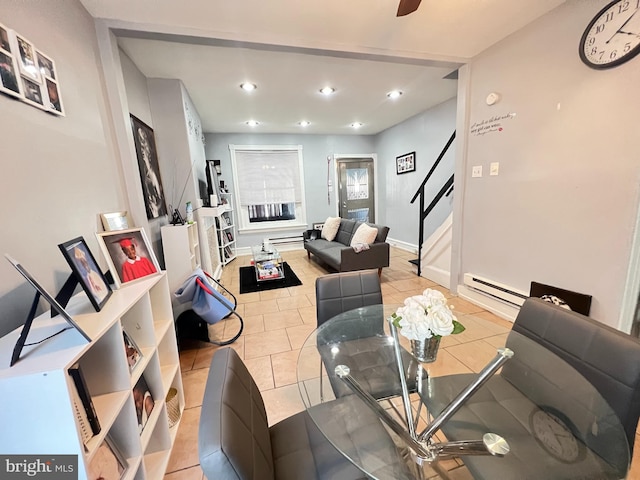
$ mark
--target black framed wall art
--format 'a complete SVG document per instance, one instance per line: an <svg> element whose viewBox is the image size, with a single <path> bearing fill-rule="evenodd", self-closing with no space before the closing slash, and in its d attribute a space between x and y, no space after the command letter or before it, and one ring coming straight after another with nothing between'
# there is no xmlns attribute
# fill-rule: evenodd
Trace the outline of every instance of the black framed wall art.
<svg viewBox="0 0 640 480"><path fill-rule="evenodd" d="M167 215L167 211L164 193L161 178L153 129L133 115L130 115L132 127L136 153L141 179L146 211L148 219L152 219Z"/></svg>
<svg viewBox="0 0 640 480"><path fill-rule="evenodd" d="M416 170L415 159L416 155L414 151L406 154L396 157L396 173L400 174L412 172Z"/></svg>

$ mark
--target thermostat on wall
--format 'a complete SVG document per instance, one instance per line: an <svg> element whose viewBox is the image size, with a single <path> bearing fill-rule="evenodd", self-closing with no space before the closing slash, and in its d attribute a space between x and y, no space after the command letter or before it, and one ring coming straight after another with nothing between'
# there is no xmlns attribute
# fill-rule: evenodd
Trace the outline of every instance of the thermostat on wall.
<svg viewBox="0 0 640 480"><path fill-rule="evenodd" d="M489 106L493 105L499 101L500 97L501 96L497 93L493 92L486 97L486 102Z"/></svg>

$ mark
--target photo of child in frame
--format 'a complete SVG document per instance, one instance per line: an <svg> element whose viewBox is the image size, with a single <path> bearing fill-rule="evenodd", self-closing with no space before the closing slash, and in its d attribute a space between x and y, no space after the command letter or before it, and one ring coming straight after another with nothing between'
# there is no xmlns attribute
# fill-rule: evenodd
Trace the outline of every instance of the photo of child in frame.
<svg viewBox="0 0 640 480"><path fill-rule="evenodd" d="M117 286L160 272L160 267L143 229L138 227L134 229L97 233L99 241Z"/></svg>
<svg viewBox="0 0 640 480"><path fill-rule="evenodd" d="M133 394L138 424L139 433L142 433L145 426L154 407L154 400L144 376L141 376L133 389Z"/></svg>

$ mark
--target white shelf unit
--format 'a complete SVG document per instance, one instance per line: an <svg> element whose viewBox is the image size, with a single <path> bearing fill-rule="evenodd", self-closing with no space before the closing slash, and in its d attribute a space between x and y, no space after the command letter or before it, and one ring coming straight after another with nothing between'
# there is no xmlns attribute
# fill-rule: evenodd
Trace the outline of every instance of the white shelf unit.
<svg viewBox="0 0 640 480"><path fill-rule="evenodd" d="M194 223L181 225L166 225L161 228L161 234L165 267L168 276L169 288L172 293L176 291L183 283L186 278L197 268L201 268L201 262L200 243L198 231L198 223Z"/></svg>
<svg viewBox="0 0 640 480"><path fill-rule="evenodd" d="M73 327L37 345L25 347L17 363L9 368L12 351L22 327L0 339L0 389L3 393L0 421L4 434L0 436L0 451L4 454L58 455L69 454L78 456L78 479L85 479L91 461L107 435L126 460L128 467L123 479L163 479L179 423L170 428L165 399L170 387L177 389L181 413L184 408L184 396L166 272L163 272L128 284L115 291L100 312L95 312L84 292L74 295L66 309L76 322L93 339L89 343ZM74 384L67 371L77 362L80 366L101 427L100 432L83 444L79 424L74 413L72 399ZM139 431L132 388L143 374L154 400L154 407L141 435ZM48 312L34 319L26 343L36 342L64 329L69 325L58 316L52 318ZM134 370L130 372L124 347L123 328L135 342L143 355Z"/></svg>
<svg viewBox="0 0 640 480"><path fill-rule="evenodd" d="M235 218L232 200L232 195L229 193L220 193L223 204L219 207L220 213L216 220L216 228L218 235L218 244L220 259L223 266L227 264L236 258L237 244Z"/></svg>

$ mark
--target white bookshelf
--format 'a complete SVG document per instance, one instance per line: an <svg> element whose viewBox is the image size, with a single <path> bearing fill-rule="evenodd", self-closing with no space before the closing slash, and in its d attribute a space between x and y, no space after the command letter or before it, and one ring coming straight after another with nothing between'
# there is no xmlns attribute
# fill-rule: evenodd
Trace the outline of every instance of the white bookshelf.
<svg viewBox="0 0 640 480"><path fill-rule="evenodd" d="M232 197L231 193L220 193L223 204L219 207L220 213L217 219L218 247L220 251L219 253L222 265L224 266L236 258L237 232L235 222L235 213L233 208Z"/></svg>
<svg viewBox="0 0 640 480"><path fill-rule="evenodd" d="M228 193L220 193L224 203L215 207L202 207L195 210L196 216L201 227L200 232L200 240L203 247L203 269L213 275L216 279L220 278L222 268L237 257L237 231L235 221L235 212L233 208L232 195ZM231 236L231 240L227 234L227 231Z"/></svg>
<svg viewBox="0 0 640 480"><path fill-rule="evenodd" d="M115 291L100 312L95 312L84 292L74 296L66 309L76 322L93 339L89 343L73 328L36 345L24 348L19 360L13 367L9 367L12 352L22 327L0 339L0 390L3 394L0 422L4 433L0 437L0 450L5 454L72 454L78 456L78 478L86 479L88 464L107 435L126 459L128 466L124 479L163 479L179 423L170 428L165 402L166 395L171 387L177 388L181 412L185 405L167 276L163 272L126 285ZM75 386L67 371L76 361L80 365L102 429L83 445L78 422L73 412L72 393ZM143 374L154 399L154 407L143 431L139 434L132 389ZM69 325L63 320L45 313L34 320L26 343L32 343L59 331ZM142 352L143 357L133 371L129 371L122 334L123 327Z"/></svg>

